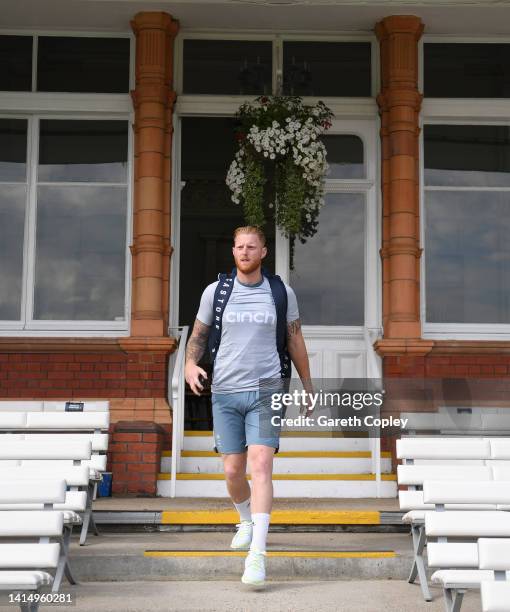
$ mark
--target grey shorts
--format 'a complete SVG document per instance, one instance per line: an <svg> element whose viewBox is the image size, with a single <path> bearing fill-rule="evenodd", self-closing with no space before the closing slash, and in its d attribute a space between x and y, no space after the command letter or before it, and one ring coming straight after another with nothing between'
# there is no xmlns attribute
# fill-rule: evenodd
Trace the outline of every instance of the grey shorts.
<svg viewBox="0 0 510 612"><path fill-rule="evenodd" d="M272 425L271 420L271 408L259 400L259 391L227 393L212 393L213 422L215 445L215 450L222 454L245 453L248 445L259 444L275 448L277 453L279 446L280 426Z"/></svg>

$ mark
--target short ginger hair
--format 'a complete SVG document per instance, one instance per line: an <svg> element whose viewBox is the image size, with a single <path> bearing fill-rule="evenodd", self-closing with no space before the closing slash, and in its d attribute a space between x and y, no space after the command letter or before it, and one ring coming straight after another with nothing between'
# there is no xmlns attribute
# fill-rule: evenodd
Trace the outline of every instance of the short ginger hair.
<svg viewBox="0 0 510 612"><path fill-rule="evenodd" d="M243 234L255 234L258 236L262 246L266 246L266 239L265 235L261 229L257 226L244 226L236 228L234 232L233 237L234 245L236 239L238 235Z"/></svg>

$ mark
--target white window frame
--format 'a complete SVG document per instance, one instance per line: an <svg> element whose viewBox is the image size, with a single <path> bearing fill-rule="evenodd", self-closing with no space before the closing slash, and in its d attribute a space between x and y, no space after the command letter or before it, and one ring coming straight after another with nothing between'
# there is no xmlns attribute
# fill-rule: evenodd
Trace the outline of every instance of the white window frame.
<svg viewBox="0 0 510 612"><path fill-rule="evenodd" d="M420 157L420 240L424 250L420 263L420 318L422 322L422 335L424 339L439 340L451 339L456 340L510 340L510 324L429 323L426 319L426 259L425 222L426 216L424 174L424 144L423 129L425 125L457 125L501 125L510 126L510 99L462 98L445 99L435 98L424 98L420 118L420 135L419 139ZM424 70L424 43L434 42L483 43L510 43L510 37L489 38L426 36L419 43L419 90L423 94ZM498 187L494 191L510 191L510 188ZM485 187L484 191L490 191Z"/></svg>
<svg viewBox="0 0 510 612"><path fill-rule="evenodd" d="M379 70L379 46L373 33L364 33L357 35L309 35L305 33L260 33L250 32L231 33L181 31L176 38L174 67L175 85L178 95L173 118L174 131L172 157L173 170L172 197L172 242L174 248L170 282L170 327L179 326L180 252L181 169L180 153L182 136L181 117L232 117L244 101L253 99L257 96L211 95L182 95L183 39L190 38L229 40L273 40L273 92L282 68L282 43L287 40L334 42L371 42L371 78L372 98L304 97L305 104L313 104L321 99L330 107L335 116L331 130L326 134L356 134L363 140L367 174L367 178L359 181L340 179L326 181L326 191L366 192L365 232L365 326L379 331L382 325L381 298L381 265L379 256L381 219L380 166L381 159L380 144L377 136L381 127L376 99L380 79ZM287 283L289 275L289 258L288 241L281 235L275 240L275 270ZM307 326L304 330L318 335L338 332L359 336L364 326Z"/></svg>
<svg viewBox="0 0 510 612"><path fill-rule="evenodd" d="M131 305L131 259L129 246L132 240L133 194L133 132L134 112L129 93L121 94L98 94L33 92L0 92L0 118L19 118L28 120L27 141L27 195L25 215L24 246L21 319L17 321L0 321L0 336L25 337L127 337L130 333ZM38 131L39 119L84 120L119 120L127 122L128 134L126 225L126 247L124 321L44 321L28 319L27 314L33 305L31 297L34 289L33 275L35 252L36 178L39 135ZM97 32L1 30L0 35L29 35L34 37L32 84L35 85L36 48L38 36L52 36L126 38L130 39L129 91L134 88L134 34L130 32Z"/></svg>

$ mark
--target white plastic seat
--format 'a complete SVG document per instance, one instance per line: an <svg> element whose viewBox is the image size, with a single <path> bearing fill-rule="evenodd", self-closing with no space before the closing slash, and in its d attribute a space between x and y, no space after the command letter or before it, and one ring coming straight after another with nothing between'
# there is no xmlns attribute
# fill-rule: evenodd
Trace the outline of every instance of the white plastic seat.
<svg viewBox="0 0 510 612"><path fill-rule="evenodd" d="M31 429L66 430L107 430L109 426L109 412L35 412L26 414L27 423L26 428Z"/></svg>
<svg viewBox="0 0 510 612"><path fill-rule="evenodd" d="M434 459L441 460L452 459L456 460L471 459L489 459L491 456L491 449L489 441L479 438L439 438L403 438L397 441L397 458L402 459Z"/></svg>
<svg viewBox="0 0 510 612"><path fill-rule="evenodd" d="M107 433L92 432L88 433L70 433L66 432L54 433L45 432L38 433L31 433L21 434L25 440L31 440L36 441L42 439L51 441L54 443L60 443L64 441L67 443L72 443L86 441L91 441L91 448L93 453L100 452L106 452L108 448L108 439L109 437ZM0 434L0 445L4 438Z"/></svg>
<svg viewBox="0 0 510 612"><path fill-rule="evenodd" d="M463 481L453 480L449 481L441 480L426 480L423 485L423 499L424 503L440 504L460 504L466 507L478 504L483 504L484 509L488 509L492 505L495 510L497 504L510 504L510 481L488 481L486 480L478 481L474 480L468 481Z"/></svg>
<svg viewBox="0 0 510 612"><path fill-rule="evenodd" d="M91 456L91 441L67 442L64 440L58 444L50 440L45 440L42 438L39 440L19 440L7 441L3 440L0 446L0 459L35 460L49 459L56 460L60 459L81 460L89 460Z"/></svg>
<svg viewBox="0 0 510 612"><path fill-rule="evenodd" d="M432 582L441 584L445 589L465 589L478 588L480 584L484 581L494 580L494 573L489 570L479 570L475 569L471 570L442 569L433 573L431 577Z"/></svg>
<svg viewBox="0 0 510 612"><path fill-rule="evenodd" d="M427 546L427 558L429 567L444 568L452 567L453 568L473 568L478 567L478 546L476 542L429 542Z"/></svg>
<svg viewBox="0 0 510 612"><path fill-rule="evenodd" d="M109 412L109 401L105 400L94 401L86 400L75 400L78 402L83 403L83 412ZM43 410L46 412L65 412L66 401L43 401Z"/></svg>
<svg viewBox="0 0 510 612"><path fill-rule="evenodd" d="M41 467L22 465L21 466L8 468L0 468L0 480L4 480L35 479L39 478L48 479L62 479L66 481L68 486L83 487L87 487L89 483L89 468L86 466L57 465L53 466Z"/></svg>
<svg viewBox="0 0 510 612"><path fill-rule="evenodd" d="M23 400L0 400L0 412L34 412L43 410L43 401Z"/></svg>
<svg viewBox="0 0 510 612"><path fill-rule="evenodd" d="M408 465L397 465L398 482L402 485L423 485L424 480L462 480L466 481L473 480L492 480L492 468L485 466L459 466L455 465L451 466L447 466Z"/></svg>
<svg viewBox="0 0 510 612"><path fill-rule="evenodd" d="M0 589L6 591L10 591L37 590L43 586L50 586L53 582L53 576L47 572L43 571L34 571L30 570L18 571L14 571L0 570Z"/></svg>
<svg viewBox="0 0 510 612"><path fill-rule="evenodd" d="M20 430L25 429L26 425L27 419L26 413L22 412L0 412L0 430Z"/></svg>
<svg viewBox="0 0 510 612"><path fill-rule="evenodd" d="M470 538L483 537L503 537L510 536L510 513L499 511L447 511L445 512L427 512L425 516L425 531L427 536L444 537L466 537Z"/></svg>
<svg viewBox="0 0 510 612"><path fill-rule="evenodd" d="M42 511L0 511L0 537L32 537L41 535L48 536L58 536L62 535L63 529L63 515L62 511L44 510Z"/></svg>
<svg viewBox="0 0 510 612"><path fill-rule="evenodd" d="M482 612L508 612L510 599L510 581L494 581L483 581L480 586L481 590L481 594Z"/></svg>
<svg viewBox="0 0 510 612"><path fill-rule="evenodd" d="M10 481L4 482L0 479L0 504L42 504L46 503L50 504L63 503L66 501L66 481L63 479L35 479L31 480L17 481L14 482Z"/></svg>

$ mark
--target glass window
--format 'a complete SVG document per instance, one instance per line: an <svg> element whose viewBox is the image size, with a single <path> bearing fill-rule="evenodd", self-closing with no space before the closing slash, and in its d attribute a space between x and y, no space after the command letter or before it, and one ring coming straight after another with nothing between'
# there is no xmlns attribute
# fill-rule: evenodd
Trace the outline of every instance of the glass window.
<svg viewBox="0 0 510 612"><path fill-rule="evenodd" d="M226 118L182 118L182 160L181 179L183 183L181 195L180 268L180 299L179 316L181 325L192 325L195 319L202 292L208 284L217 280L219 272L230 272L234 265L232 253L232 237L234 228L245 225L242 208L231 201L231 193L225 182L227 172L236 150L234 135L234 120ZM268 222L264 228L267 240L268 252L264 265L274 273L274 223Z"/></svg>
<svg viewBox="0 0 510 612"><path fill-rule="evenodd" d="M489 324L510 323L510 250L507 231L510 227L510 191L500 191L497 187L510 188L510 132L507 126L467 125L426 125L424 129L425 187L426 320L433 323L456 323Z"/></svg>
<svg viewBox="0 0 510 612"><path fill-rule="evenodd" d="M40 36L38 41L37 88L40 91L56 92L125 93L129 92L129 74L130 40L126 38L66 37Z"/></svg>
<svg viewBox="0 0 510 612"><path fill-rule="evenodd" d="M510 186L510 128L506 126L482 125L426 125L424 131L425 185L448 186L479 186L483 187Z"/></svg>
<svg viewBox="0 0 510 612"><path fill-rule="evenodd" d="M366 173L364 163L363 141L358 136L352 135L330 135L322 137L327 151L327 160L330 167L327 179L345 179L366 178Z"/></svg>
<svg viewBox="0 0 510 612"><path fill-rule="evenodd" d="M0 90L7 91L31 91L32 87L32 50L33 40L31 36L0 35Z"/></svg>
<svg viewBox="0 0 510 612"><path fill-rule="evenodd" d="M283 43L283 90L285 95L312 96L364 97L371 96L371 46L369 42L294 42L288 41Z"/></svg>
<svg viewBox="0 0 510 612"><path fill-rule="evenodd" d="M258 95L271 93L272 87L272 43L268 41L212 40L186 39L184 43L183 82L183 92L189 94L220 94L243 95Z"/></svg>
<svg viewBox="0 0 510 612"><path fill-rule="evenodd" d="M424 97L459 98L510 98L510 43L424 43Z"/></svg>
<svg viewBox="0 0 510 612"><path fill-rule="evenodd" d="M21 314L24 232L27 190L26 181L27 120L18 119L0 119L0 274L2 290L0 292L0 320L20 320Z"/></svg>
<svg viewBox="0 0 510 612"><path fill-rule="evenodd" d="M49 120L41 122L41 152L42 163L39 167L39 182L52 182L52 184L39 184L37 192L36 250L34 302L34 320L124 320L127 204L127 121L67 121ZM72 180L87 184L69 185Z"/></svg>
<svg viewBox="0 0 510 612"><path fill-rule="evenodd" d="M27 121L22 119L0 119L0 181L5 182L26 182L26 177L27 136Z"/></svg>
<svg viewBox="0 0 510 612"><path fill-rule="evenodd" d="M295 246L294 268L290 275L290 283L297 295L302 323L310 325L364 325L364 295L365 195L361 193L327 193L326 202L320 213L317 233L303 245L297 240ZM317 262L320 262L320 274L317 273Z"/></svg>
<svg viewBox="0 0 510 612"><path fill-rule="evenodd" d="M113 121L41 120L40 125L40 135L38 181L43 182L52 182L56 181L67 182L125 182L127 178L127 149L128 135L125 122Z"/></svg>
<svg viewBox="0 0 510 612"><path fill-rule="evenodd" d="M108 187L91 185L67 187L39 186L38 191L36 244L37 248L35 276L34 320L124 320L126 218L126 188L112 186Z"/></svg>
<svg viewBox="0 0 510 612"><path fill-rule="evenodd" d="M478 323L493 324L510 323L510 222L510 192L486 191L450 191L432 190L426 192L426 297L427 321L435 323Z"/></svg>

